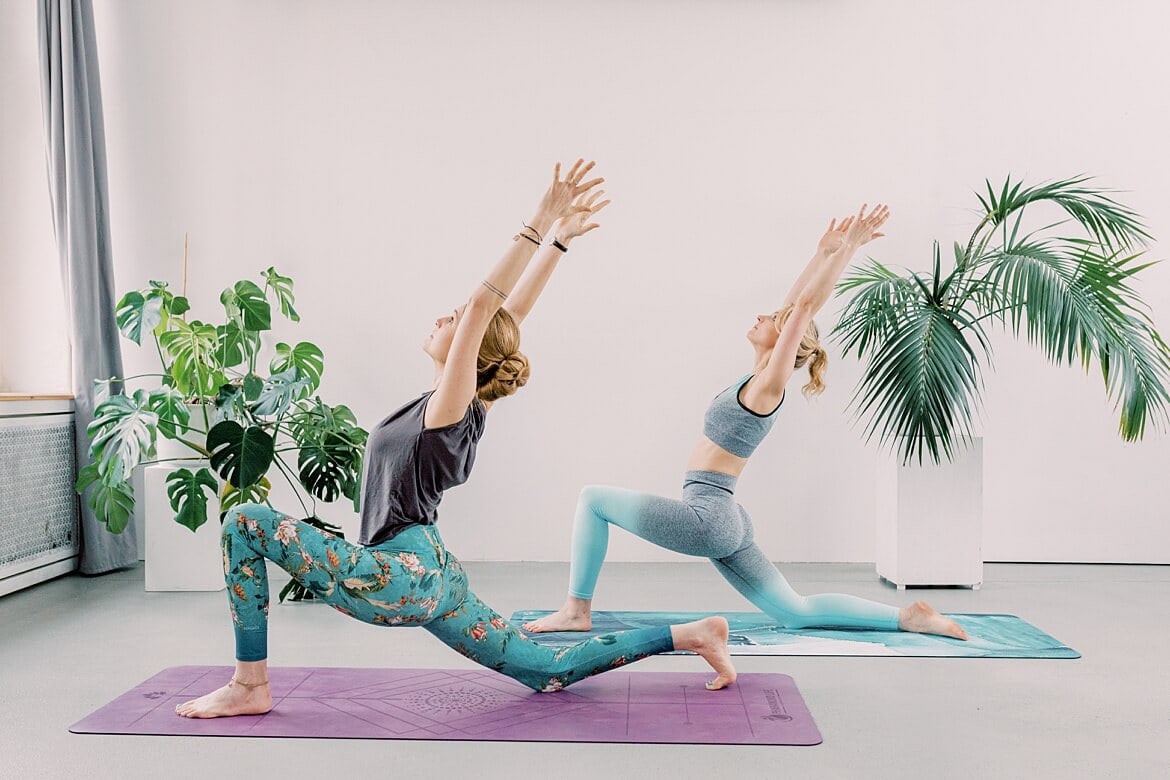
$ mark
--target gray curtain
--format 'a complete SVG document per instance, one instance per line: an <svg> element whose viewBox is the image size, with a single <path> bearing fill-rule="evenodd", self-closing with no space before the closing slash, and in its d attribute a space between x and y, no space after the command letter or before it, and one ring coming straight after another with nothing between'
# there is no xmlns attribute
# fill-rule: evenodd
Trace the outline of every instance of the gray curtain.
<svg viewBox="0 0 1170 780"><path fill-rule="evenodd" d="M92 0L38 0L39 54L50 195L72 345L72 373L77 425L76 444L79 468L89 463L87 429L93 413L93 379L122 375L119 335L114 318L115 301L109 232L105 143ZM121 535L110 534L83 502L81 516L81 571L85 574L99 574L131 565L137 561L136 541L133 523Z"/></svg>

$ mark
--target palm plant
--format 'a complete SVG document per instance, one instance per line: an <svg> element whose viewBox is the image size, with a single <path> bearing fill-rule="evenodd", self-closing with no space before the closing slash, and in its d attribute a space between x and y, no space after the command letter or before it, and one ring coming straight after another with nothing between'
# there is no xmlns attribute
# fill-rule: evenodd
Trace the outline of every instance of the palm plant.
<svg viewBox="0 0 1170 780"><path fill-rule="evenodd" d="M206 521L209 497L218 493L221 513L246 502L268 502L271 472L288 482L301 505L306 522L340 535L340 530L316 517L316 502L349 498L358 509L363 453L367 435L347 406L329 406L316 394L324 369L324 354L314 343L277 343L266 376L260 373L261 332L270 330L274 303L288 320L298 322L292 280L269 268L262 276L264 287L245 279L224 290L220 297L227 319L222 325L187 320L188 300L169 291L166 283L152 281L147 289L130 292L121 299L114 314L122 334L139 345L151 337L162 364L162 373L99 380L93 421L88 428L93 462L81 470L76 487L111 533L122 533L132 515L135 499L130 477L135 466L167 460L202 460L208 464L178 469L167 477L167 494L177 522L195 531ZM187 458L157 458L159 436L179 442L192 452ZM125 383L146 379L156 386L128 391ZM292 580L280 598L291 590L297 600L305 594ZM194 405L204 420L193 426L190 409ZM285 458L296 455L295 469Z"/></svg>
<svg viewBox="0 0 1170 780"><path fill-rule="evenodd" d="M837 295L852 294L833 333L845 350L866 362L851 404L857 416L867 416L866 439L877 436L883 446L895 441L902 462L951 459L959 442L971 435L972 410L980 401L983 366L993 355L986 325L998 322L1018 337L1020 330L1056 364L1080 362L1087 372L1094 361L1100 366L1107 394L1120 408L1120 433L1127 442L1142 438L1150 418L1165 423L1169 402L1170 350L1155 329L1147 306L1130 286L1130 279L1152 264L1138 262L1150 237L1137 214L1113 198L1114 191L1092 187L1084 175L1028 188L1008 177L997 192L988 180L986 196L977 194L983 214L966 244L954 243L952 264L945 274L940 246L935 241L931 273L897 272L872 259L838 283ZM1023 230L1025 211L1031 206L1053 205L1064 212L1061 220L1035 230ZM1080 227L1070 236L1065 227Z"/></svg>

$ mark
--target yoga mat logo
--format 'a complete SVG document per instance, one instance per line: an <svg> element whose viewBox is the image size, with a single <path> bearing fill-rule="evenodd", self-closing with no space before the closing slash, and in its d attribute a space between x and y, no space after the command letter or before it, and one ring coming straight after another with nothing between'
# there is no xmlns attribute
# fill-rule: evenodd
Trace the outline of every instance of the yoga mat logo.
<svg viewBox="0 0 1170 780"><path fill-rule="evenodd" d="M787 713L776 689L764 689L765 698L771 712L771 714L763 716L764 720L788 722L793 719L791 715Z"/></svg>

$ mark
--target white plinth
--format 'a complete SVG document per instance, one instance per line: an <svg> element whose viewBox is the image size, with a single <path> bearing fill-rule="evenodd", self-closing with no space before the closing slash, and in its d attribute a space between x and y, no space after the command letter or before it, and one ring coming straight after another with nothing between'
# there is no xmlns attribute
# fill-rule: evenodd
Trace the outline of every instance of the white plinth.
<svg viewBox="0 0 1170 780"><path fill-rule="evenodd" d="M193 532L175 522L166 492L168 476L183 467L194 471L206 464L201 461L188 461L148 466L143 469L143 490L139 499L142 503L145 531L145 590L150 591L216 591L225 588L222 560L218 501L213 497L208 501L208 521Z"/></svg>
<svg viewBox="0 0 1170 780"><path fill-rule="evenodd" d="M903 466L895 455L881 460L877 482L876 568L878 575L898 586L962 586L978 588L983 581L982 528L983 441L981 436L962 442L953 462L940 465L930 464Z"/></svg>

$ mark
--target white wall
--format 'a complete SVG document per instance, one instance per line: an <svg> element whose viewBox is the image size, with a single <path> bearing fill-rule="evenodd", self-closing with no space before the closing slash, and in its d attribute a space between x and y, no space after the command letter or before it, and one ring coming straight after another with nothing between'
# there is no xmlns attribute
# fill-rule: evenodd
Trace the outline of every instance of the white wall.
<svg viewBox="0 0 1170 780"><path fill-rule="evenodd" d="M55 247L46 172L37 53L36 3L4 0L0 4L0 392L42 393L70 391L68 343L58 258Z"/></svg>
<svg viewBox="0 0 1170 780"><path fill-rule="evenodd" d="M444 500L442 530L463 558L565 560L576 491L594 481L674 495L708 399L751 365L743 335L755 313L775 307L831 216L883 198L894 206L889 235L872 252L884 261L925 268L932 239L964 238L973 225L971 188L1010 172L1033 181L1089 171L1127 190L1157 237L1170 234L1164 91L1170 66L1158 53L1169 14L1157 3L1090 3L642 2L543 3L205 2L97 0L96 12L105 98L117 278L120 292L155 277L179 281L183 231L191 233L191 292L197 316L216 317L218 290L273 263L297 280L302 324L278 335L318 342L327 355L326 399L350 404L367 426L430 384L429 363L418 347L436 317L463 299L533 209L555 159L595 156L614 200L600 230L577 243L524 333L535 375L523 394L493 410L474 478ZM1097 379L1047 365L1041 355L1000 338L996 373L987 376L987 559L1170 561L1166 480L1170 441L1123 445ZM813 404L792 395L775 430L745 474L740 493L766 551L783 560L871 560L875 454L844 414L860 367L838 357L831 366L829 391ZM1170 330L1170 273L1163 266L1146 273L1141 289ZM615 533L611 560L670 560L677 556ZM149 367L147 353L127 349L128 369Z"/></svg>

